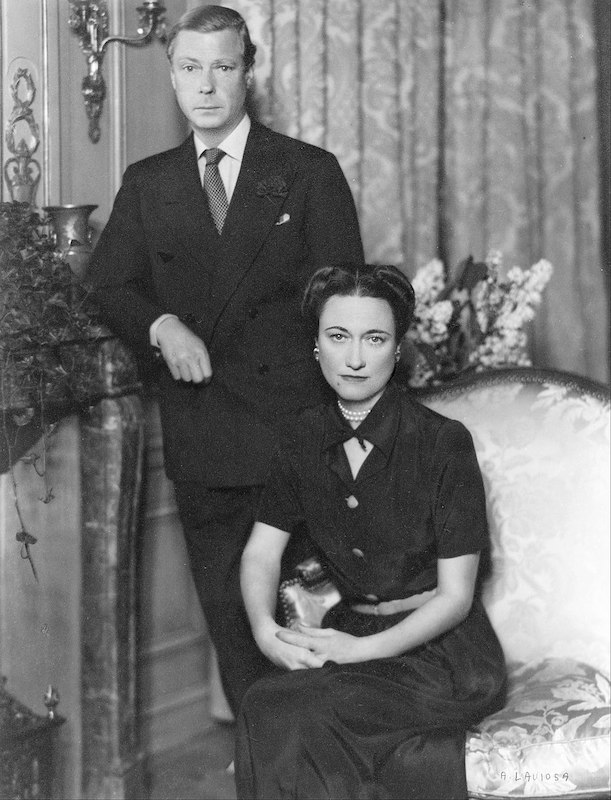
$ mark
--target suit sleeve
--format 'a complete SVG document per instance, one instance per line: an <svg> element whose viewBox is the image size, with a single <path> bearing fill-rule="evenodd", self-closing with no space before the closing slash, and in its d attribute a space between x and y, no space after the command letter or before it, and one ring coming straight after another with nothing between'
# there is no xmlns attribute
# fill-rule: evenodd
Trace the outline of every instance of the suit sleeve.
<svg viewBox="0 0 611 800"><path fill-rule="evenodd" d="M142 353L149 351L149 327L165 311L158 302L152 284L150 263L144 228L141 217L140 193L136 171L130 166L126 172L120 189L116 197L110 217L95 248L87 273L86 282L105 322L114 332Z"/></svg>
<svg viewBox="0 0 611 800"><path fill-rule="evenodd" d="M317 162L311 174L306 217L306 236L310 250L312 262L316 268L330 264L350 262L363 263L364 258L358 219L353 197L349 186L337 160L332 154L326 153L327 157Z"/></svg>

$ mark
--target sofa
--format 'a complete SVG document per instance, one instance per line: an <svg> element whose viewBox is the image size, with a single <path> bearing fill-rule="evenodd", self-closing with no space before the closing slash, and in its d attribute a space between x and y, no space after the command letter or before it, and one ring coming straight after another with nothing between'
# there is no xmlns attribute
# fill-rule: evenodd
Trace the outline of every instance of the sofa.
<svg viewBox="0 0 611 800"><path fill-rule="evenodd" d="M523 368L492 371L418 393L421 402L444 415L461 420L472 433L486 487L492 548L490 575L484 586L483 601L506 654L510 677L506 706L468 733L466 741L467 786L471 798L587 798L610 797L609 740L610 583L609 524L609 394L607 388L566 373Z"/></svg>

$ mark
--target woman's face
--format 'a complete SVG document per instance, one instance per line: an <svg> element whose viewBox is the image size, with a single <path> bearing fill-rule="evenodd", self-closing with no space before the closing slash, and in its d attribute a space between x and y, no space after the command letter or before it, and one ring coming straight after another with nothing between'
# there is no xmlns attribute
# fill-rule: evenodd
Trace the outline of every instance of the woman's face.
<svg viewBox="0 0 611 800"><path fill-rule="evenodd" d="M316 342L319 349L319 362L324 377L345 405L355 411L368 409L379 399L395 368L396 335L394 317L389 303L384 299L368 297L334 295L325 302L319 320L319 330Z"/></svg>

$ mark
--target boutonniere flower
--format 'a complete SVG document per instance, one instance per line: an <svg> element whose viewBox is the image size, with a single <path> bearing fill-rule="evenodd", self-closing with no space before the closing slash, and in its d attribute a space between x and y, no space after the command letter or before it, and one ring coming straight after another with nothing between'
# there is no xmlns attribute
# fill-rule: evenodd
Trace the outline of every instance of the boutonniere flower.
<svg viewBox="0 0 611 800"><path fill-rule="evenodd" d="M285 198L288 193L288 186L283 176L279 175L271 175L267 179L259 181L256 188L256 192L257 196L270 198L274 197Z"/></svg>

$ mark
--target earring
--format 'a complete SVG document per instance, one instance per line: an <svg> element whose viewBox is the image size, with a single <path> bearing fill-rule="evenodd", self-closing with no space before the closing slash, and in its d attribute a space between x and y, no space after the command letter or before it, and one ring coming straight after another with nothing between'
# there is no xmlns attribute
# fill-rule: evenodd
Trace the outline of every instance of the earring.
<svg viewBox="0 0 611 800"><path fill-rule="evenodd" d="M318 361L319 359L319 348L316 344L313 349L313 355L315 360Z"/></svg>
<svg viewBox="0 0 611 800"><path fill-rule="evenodd" d="M395 361L398 363L400 359L401 355L401 351L399 346L396 351L395 354Z"/></svg>

